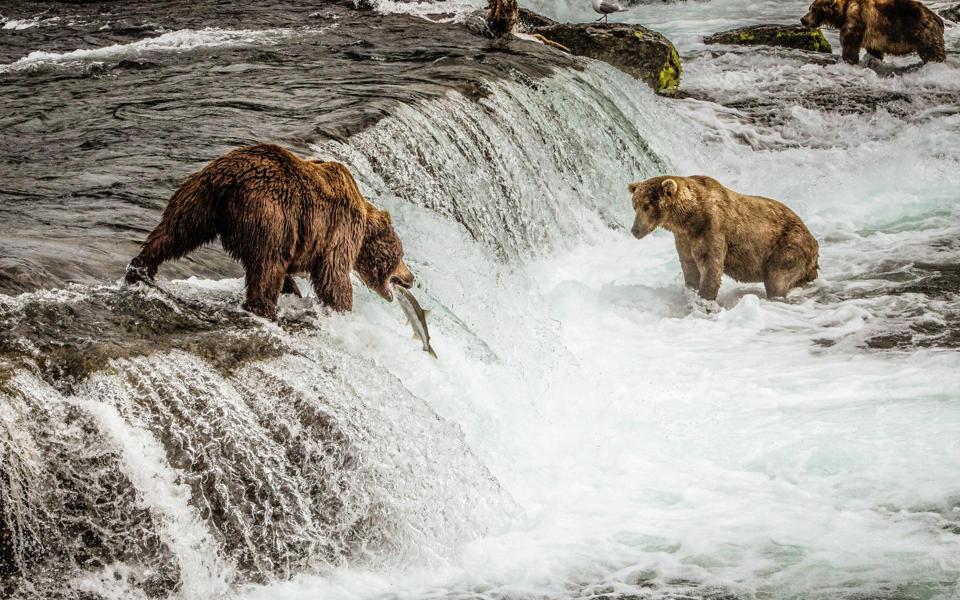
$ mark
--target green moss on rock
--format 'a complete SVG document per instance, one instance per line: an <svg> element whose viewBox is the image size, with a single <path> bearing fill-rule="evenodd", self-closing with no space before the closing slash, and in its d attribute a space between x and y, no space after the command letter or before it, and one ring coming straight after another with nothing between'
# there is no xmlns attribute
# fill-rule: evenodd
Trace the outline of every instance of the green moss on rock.
<svg viewBox="0 0 960 600"><path fill-rule="evenodd" d="M605 62L632 76L645 82L659 94L674 95L679 87L682 70L680 57L670 40L658 32L635 25L613 23L555 24L532 28L527 32L537 34L568 49L573 54Z"/></svg>
<svg viewBox="0 0 960 600"><path fill-rule="evenodd" d="M668 95L674 95L678 91L682 75L682 62L678 53L675 48L671 46L669 58L667 62L661 70L658 77L658 85L656 91L661 94Z"/></svg>
<svg viewBox="0 0 960 600"><path fill-rule="evenodd" d="M832 53L831 45L824 35L821 30L791 25L759 25L736 29L715 34L704 39L705 44L754 45L762 45L804 50L823 53Z"/></svg>

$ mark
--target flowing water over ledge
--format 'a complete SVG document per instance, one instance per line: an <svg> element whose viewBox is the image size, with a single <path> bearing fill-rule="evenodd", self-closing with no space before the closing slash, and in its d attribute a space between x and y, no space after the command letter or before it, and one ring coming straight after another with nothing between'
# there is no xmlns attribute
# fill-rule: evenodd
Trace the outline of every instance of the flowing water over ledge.
<svg viewBox="0 0 960 600"><path fill-rule="evenodd" d="M172 189L189 173L234 146L267 140L305 150L311 141L344 138L365 128L404 104L439 97L453 89L472 97L484 94L484 82L512 75L537 78L571 62L528 42L498 42L470 36L459 29L410 16L359 12L326 1L296 6L281 2L258 3L245 9L220 2L162 2L55 5L36 28L2 30L5 65L0 65L4 110L1 120L0 157L9 175L0 184L0 210L8 230L0 244L0 292L11 293L40 288L57 288L69 282L100 283L115 276L154 224ZM174 274L220 275L239 273L222 254L206 251L171 269ZM1 14L8 18L36 14L34 3L5 3Z"/></svg>
<svg viewBox="0 0 960 600"><path fill-rule="evenodd" d="M959 59L893 77L785 52L703 49L697 34L756 20L790 21L804 4L716 2L644 7L619 17L648 23L676 38L687 60L685 101L666 101L606 65L565 62L528 43L492 44L422 19L440 6L380 1L378 13L331 4L177 11L173 2L106 17L104 3L70 7L63 13L2 12L21 47L5 46L2 100L13 136L3 138L0 328L0 595L32 598L832 598L949 599L960 593L960 358L957 354L960 168ZM349 164L369 198L392 212L414 269L440 361L419 352L397 309L357 285L355 313L333 316L304 301L284 300L280 324L263 323L238 310L243 284L217 250L163 268L160 290L122 289L112 283L182 177L229 146L264 138ZM725 281L718 310L685 292L669 234L638 242L628 236L627 182L665 172L711 174L738 190L783 198L808 222L823 246L821 280L783 302L767 302L758 287ZM558 17L591 18L577 2L537 7ZM446 21L480 3L459 0L442 4Z"/></svg>

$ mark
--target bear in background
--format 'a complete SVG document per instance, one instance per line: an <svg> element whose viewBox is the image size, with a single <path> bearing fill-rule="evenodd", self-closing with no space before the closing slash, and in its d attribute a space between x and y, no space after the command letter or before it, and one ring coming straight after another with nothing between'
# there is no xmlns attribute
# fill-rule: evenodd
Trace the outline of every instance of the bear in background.
<svg viewBox="0 0 960 600"><path fill-rule="evenodd" d="M814 28L826 25L839 29L843 59L850 64L859 64L861 47L877 59L882 60L885 54L906 55L916 52L924 62L942 62L946 60L944 37L944 22L938 15L916 0L814 0L807 14L800 20L805 27Z"/></svg>
<svg viewBox="0 0 960 600"><path fill-rule="evenodd" d="M789 290L816 279L818 275L818 243L797 215L782 203L762 197L742 195L726 188L712 178L665 176L629 185L636 217L631 233L640 240L660 226L673 233L686 285L697 290L702 298L716 301L723 273L740 282L763 282L769 298L785 296Z"/></svg>
<svg viewBox="0 0 960 600"><path fill-rule="evenodd" d="M349 170L340 163L304 160L276 145L256 145L232 150L189 177L170 198L159 225L149 234L139 254L130 261L125 278L126 283L153 280L161 263L182 257L219 236L224 249L244 266L246 285L245 310L274 320L280 293L300 294L292 275L308 272L319 301L339 312L352 310L351 272L355 269L364 284L387 300L393 301L393 285L412 287L413 277L403 260L403 245L393 228L390 214L373 206L362 195Z"/></svg>

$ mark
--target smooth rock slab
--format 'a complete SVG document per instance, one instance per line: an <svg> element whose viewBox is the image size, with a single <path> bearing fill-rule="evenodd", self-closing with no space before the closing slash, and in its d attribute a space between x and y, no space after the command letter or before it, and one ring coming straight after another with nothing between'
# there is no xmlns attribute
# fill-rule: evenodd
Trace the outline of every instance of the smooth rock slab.
<svg viewBox="0 0 960 600"><path fill-rule="evenodd" d="M677 91L682 73L681 60L673 44L664 35L638 25L610 23L566 24L557 23L532 27L530 32L538 34L569 49L572 54L603 61L646 83L659 94L674 95ZM527 21L521 15L521 24Z"/></svg>
<svg viewBox="0 0 960 600"><path fill-rule="evenodd" d="M831 53L833 48L820 29L810 29L802 26L786 25L760 25L740 28L718 33L704 38L705 44L762 45L780 47L826 53Z"/></svg>

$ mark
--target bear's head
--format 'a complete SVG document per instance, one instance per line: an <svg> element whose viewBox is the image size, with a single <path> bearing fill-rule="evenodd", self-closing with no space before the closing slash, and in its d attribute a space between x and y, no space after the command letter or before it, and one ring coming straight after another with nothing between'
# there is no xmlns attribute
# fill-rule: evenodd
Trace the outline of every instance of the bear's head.
<svg viewBox="0 0 960 600"><path fill-rule="evenodd" d="M392 220L388 212L371 208L366 225L366 230L355 268L363 283L388 301L393 301L393 285L400 285L408 289L414 284L414 277L403 260L403 249L401 241L392 225Z"/></svg>
<svg viewBox="0 0 960 600"><path fill-rule="evenodd" d="M632 202L635 213L635 221L631 231L637 239L641 239L663 224L667 205L679 191L679 185L676 179L668 177L658 177L630 185L629 190L632 195Z"/></svg>
<svg viewBox="0 0 960 600"><path fill-rule="evenodd" d="M825 25L840 28L844 26L844 8L845 0L814 0L805 16L801 18L801 23L808 28L815 28Z"/></svg>

